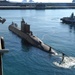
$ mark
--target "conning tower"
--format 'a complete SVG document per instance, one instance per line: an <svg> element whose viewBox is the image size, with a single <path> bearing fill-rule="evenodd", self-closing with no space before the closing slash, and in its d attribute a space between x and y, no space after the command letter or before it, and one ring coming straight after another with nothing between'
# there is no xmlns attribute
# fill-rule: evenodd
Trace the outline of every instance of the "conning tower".
<svg viewBox="0 0 75 75"><path fill-rule="evenodd" d="M22 17L21 26L21 31L25 33L30 33L30 25L29 25L26 23L25 22L23 18Z"/></svg>

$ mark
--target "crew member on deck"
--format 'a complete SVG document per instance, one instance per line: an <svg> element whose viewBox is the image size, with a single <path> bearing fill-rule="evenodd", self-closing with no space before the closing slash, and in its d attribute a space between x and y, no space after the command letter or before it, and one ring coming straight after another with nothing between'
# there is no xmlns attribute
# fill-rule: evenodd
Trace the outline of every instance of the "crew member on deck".
<svg viewBox="0 0 75 75"><path fill-rule="evenodd" d="M71 16L72 20L74 17L74 13L72 13Z"/></svg>
<svg viewBox="0 0 75 75"><path fill-rule="evenodd" d="M64 59L64 55L66 54L62 53L62 59L60 63L58 64L61 64L62 63Z"/></svg>
<svg viewBox="0 0 75 75"><path fill-rule="evenodd" d="M49 49L49 52L51 52L51 46Z"/></svg>
<svg viewBox="0 0 75 75"><path fill-rule="evenodd" d="M49 53L52 54L56 55L55 54L51 49L51 46L49 49Z"/></svg>

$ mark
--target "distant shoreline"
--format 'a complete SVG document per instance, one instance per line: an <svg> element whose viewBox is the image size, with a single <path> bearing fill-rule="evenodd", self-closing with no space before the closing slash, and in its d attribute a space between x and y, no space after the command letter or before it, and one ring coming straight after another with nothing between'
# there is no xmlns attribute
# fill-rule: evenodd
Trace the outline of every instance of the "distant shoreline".
<svg viewBox="0 0 75 75"><path fill-rule="evenodd" d="M15 2L14 4L14 2L4 1L0 1L0 9L5 9L3 10L8 9L6 10L11 9L75 9L75 3L19 3Z"/></svg>
<svg viewBox="0 0 75 75"><path fill-rule="evenodd" d="M0 6L0 11L2 9L3 10L16 9L37 9L34 7L28 7L16 6ZM75 9L75 6L48 6L50 7L40 8L36 8L39 9Z"/></svg>

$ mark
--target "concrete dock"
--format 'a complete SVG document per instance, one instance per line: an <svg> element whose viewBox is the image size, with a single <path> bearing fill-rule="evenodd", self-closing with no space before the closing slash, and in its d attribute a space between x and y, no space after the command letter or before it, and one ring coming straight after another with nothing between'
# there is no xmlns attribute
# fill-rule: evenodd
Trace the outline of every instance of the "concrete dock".
<svg viewBox="0 0 75 75"><path fill-rule="evenodd" d="M2 53L0 53L0 75L3 75L3 69L2 58ZM4 39L0 38L0 50L4 49L1 47L3 46L2 41Z"/></svg>
<svg viewBox="0 0 75 75"><path fill-rule="evenodd" d="M3 75L3 64L2 57L4 53L8 52L8 50L6 50L4 45L4 41L3 37L0 37L0 75Z"/></svg>

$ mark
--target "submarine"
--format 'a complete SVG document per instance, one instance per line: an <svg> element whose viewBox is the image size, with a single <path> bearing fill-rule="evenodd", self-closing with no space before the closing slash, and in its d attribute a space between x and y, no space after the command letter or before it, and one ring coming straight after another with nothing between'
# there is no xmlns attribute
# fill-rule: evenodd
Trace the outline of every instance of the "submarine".
<svg viewBox="0 0 75 75"><path fill-rule="evenodd" d="M0 23L4 24L3 23L7 20L4 18L0 17Z"/></svg>
<svg viewBox="0 0 75 75"><path fill-rule="evenodd" d="M28 42L30 44L33 46L38 48L44 51L52 54L57 55L57 53L53 48L46 44L40 39L36 36L32 34L34 33L31 31L30 30L30 25L25 22L23 18L22 19L21 24L21 28L19 28L17 24L12 22L13 23L9 25L8 29L13 32L13 33L17 35Z"/></svg>
<svg viewBox="0 0 75 75"><path fill-rule="evenodd" d="M63 23L70 24L75 24L75 17L73 12L70 17L64 17L59 20L62 20Z"/></svg>

